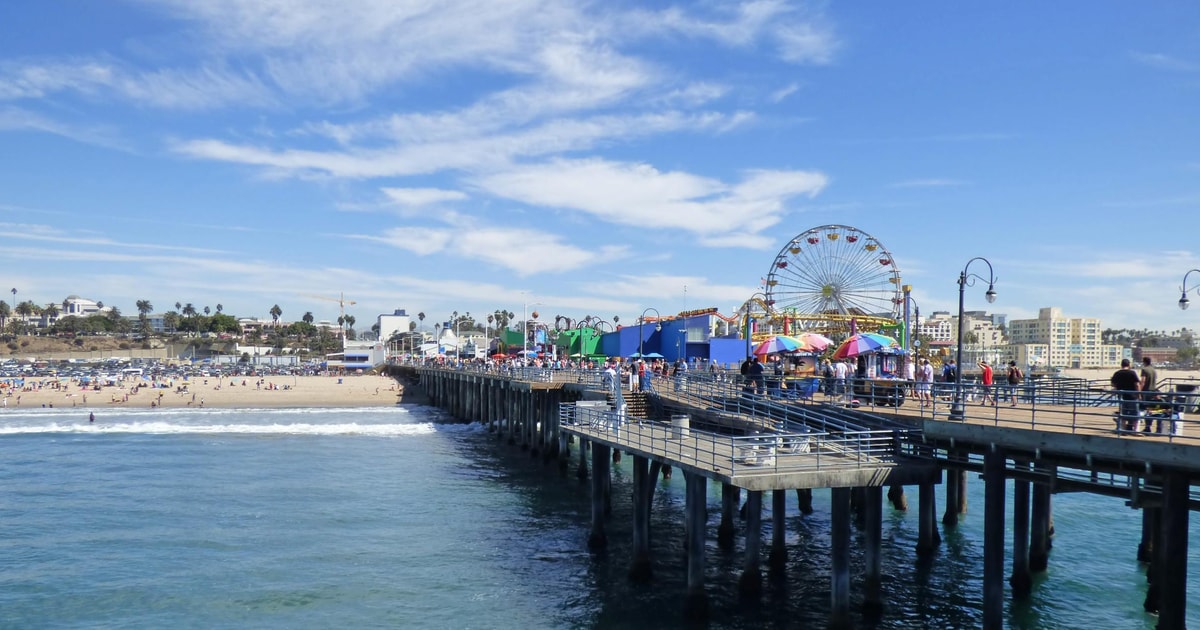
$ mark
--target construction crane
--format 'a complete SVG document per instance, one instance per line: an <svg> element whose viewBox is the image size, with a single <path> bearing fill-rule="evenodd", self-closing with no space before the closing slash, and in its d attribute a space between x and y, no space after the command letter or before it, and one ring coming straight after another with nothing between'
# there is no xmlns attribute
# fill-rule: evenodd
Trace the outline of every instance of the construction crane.
<svg viewBox="0 0 1200 630"><path fill-rule="evenodd" d="M333 302L337 302L339 306L339 325L340 333L344 340L345 333L343 324L345 315L345 305L356 305L358 302L351 300L346 300L344 297L344 293L339 293L339 298L334 298L317 295L306 295L305 297Z"/></svg>

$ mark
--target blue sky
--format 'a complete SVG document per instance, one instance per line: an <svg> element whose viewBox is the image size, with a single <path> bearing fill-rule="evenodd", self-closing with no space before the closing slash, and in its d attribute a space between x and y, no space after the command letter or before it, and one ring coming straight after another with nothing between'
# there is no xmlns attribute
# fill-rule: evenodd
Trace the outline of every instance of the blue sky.
<svg viewBox="0 0 1200 630"><path fill-rule="evenodd" d="M1108 327L1197 328L1200 309L1177 309L1181 277L1200 264L1196 225L1200 200L1200 3L1014 2L985 6L934 3L668 2L193 0L5 2L0 11L0 260L19 301L53 302L75 293L135 312L134 301L147 298L161 311L178 301L263 318L278 303L285 319L336 319L337 303L312 297L345 295L360 325L398 307L446 320L451 312L537 311L631 322L648 307L664 313L713 305L728 314L755 291L792 238L820 225L847 224L872 236L889 251L923 312L956 309L958 272L976 255L993 263L999 296L991 311L1034 318L1039 307L1058 306L1070 317L1100 317ZM968 287L966 308L984 309L983 286Z"/></svg>

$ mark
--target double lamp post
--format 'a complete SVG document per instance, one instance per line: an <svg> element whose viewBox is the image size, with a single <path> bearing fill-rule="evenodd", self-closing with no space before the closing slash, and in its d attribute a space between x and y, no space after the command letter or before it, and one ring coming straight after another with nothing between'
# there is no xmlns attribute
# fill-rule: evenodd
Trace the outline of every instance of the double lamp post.
<svg viewBox="0 0 1200 630"><path fill-rule="evenodd" d="M964 328L964 295L966 286L974 286L975 279L988 281L988 288L984 296L988 303L994 303L997 294L994 289L995 279L991 263L984 257L975 257L968 261L961 272L958 280L959 290L958 313L958 321L954 397L949 416L950 420L957 420L961 421L965 419L965 403L963 393L963 367L962 363ZM976 261L981 261L988 266L988 275L986 279L981 276L968 272L970 265Z"/></svg>

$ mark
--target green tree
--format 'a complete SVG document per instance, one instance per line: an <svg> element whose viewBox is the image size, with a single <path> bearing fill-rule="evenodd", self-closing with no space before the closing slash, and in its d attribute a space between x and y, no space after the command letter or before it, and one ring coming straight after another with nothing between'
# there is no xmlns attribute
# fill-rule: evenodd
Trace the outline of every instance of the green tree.
<svg viewBox="0 0 1200 630"><path fill-rule="evenodd" d="M3 331L8 322L8 321L12 314L12 307L6 302L0 299L0 331Z"/></svg>
<svg viewBox="0 0 1200 630"><path fill-rule="evenodd" d="M275 304L270 310L269 312L272 318L273 322L276 327L278 326L278 321L282 314L282 310L278 304Z"/></svg>

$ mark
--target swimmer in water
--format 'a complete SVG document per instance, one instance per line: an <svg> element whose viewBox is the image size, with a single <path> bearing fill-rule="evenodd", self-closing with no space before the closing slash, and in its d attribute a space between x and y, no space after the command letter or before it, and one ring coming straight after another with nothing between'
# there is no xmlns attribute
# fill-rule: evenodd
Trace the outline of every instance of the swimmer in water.
<svg viewBox="0 0 1200 630"><path fill-rule="evenodd" d="M94 417L94 412L90 412L92 413L89 413L89 423L94 423L95 415Z"/></svg>

